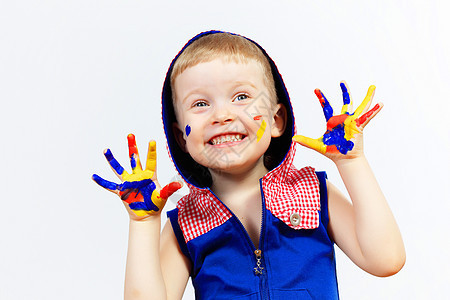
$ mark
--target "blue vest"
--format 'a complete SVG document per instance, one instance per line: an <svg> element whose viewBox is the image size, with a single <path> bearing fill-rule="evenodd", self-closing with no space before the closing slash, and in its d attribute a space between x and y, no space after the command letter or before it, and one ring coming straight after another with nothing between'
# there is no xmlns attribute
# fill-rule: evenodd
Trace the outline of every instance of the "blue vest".
<svg viewBox="0 0 450 300"><path fill-rule="evenodd" d="M269 210L265 209L265 200L263 195L263 208L262 225L259 245L260 255L255 254L256 249L244 227L235 215L223 224L191 240L186 244L178 222L178 208L167 213L182 252L190 259L192 266L190 273L195 290L196 299L301 299L339 299L336 273L334 245L327 233L328 219L328 204L325 172L316 172L320 185L320 196L321 206L319 227L315 229L306 229L296 230L291 228L274 216Z"/></svg>

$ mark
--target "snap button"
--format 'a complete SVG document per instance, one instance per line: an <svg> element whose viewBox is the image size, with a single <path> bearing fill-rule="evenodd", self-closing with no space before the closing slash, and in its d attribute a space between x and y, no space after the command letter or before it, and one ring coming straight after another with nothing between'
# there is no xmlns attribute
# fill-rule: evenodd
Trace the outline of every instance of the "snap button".
<svg viewBox="0 0 450 300"><path fill-rule="evenodd" d="M298 226L300 224L301 218L299 214L300 213L294 212L296 213L291 214L290 219L290 223L294 226Z"/></svg>

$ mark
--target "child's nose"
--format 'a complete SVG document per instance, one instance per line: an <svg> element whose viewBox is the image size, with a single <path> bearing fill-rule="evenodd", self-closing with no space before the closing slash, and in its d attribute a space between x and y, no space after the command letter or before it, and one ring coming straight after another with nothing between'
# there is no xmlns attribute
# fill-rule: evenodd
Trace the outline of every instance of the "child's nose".
<svg viewBox="0 0 450 300"><path fill-rule="evenodd" d="M214 114L212 120L212 124L226 124L230 123L235 119L235 115L229 108L224 106L220 106L215 109Z"/></svg>

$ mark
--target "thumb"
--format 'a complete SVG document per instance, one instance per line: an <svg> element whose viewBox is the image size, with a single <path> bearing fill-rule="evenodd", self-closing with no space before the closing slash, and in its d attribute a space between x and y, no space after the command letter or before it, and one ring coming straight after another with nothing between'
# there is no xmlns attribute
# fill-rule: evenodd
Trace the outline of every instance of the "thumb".
<svg viewBox="0 0 450 300"><path fill-rule="evenodd" d="M164 199L166 199L168 198L179 189L182 187L182 183L177 181L173 182L172 182L163 187L160 192L160 197Z"/></svg>
<svg viewBox="0 0 450 300"><path fill-rule="evenodd" d="M326 152L327 147L323 142L321 139L314 139L300 135L297 135L293 136L292 140L300 144L301 145L319 152L320 153L325 154Z"/></svg>

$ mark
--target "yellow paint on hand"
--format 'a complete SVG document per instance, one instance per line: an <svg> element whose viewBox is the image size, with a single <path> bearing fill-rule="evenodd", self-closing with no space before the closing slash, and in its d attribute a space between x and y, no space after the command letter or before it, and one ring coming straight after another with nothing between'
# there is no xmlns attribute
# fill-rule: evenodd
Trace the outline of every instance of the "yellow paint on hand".
<svg viewBox="0 0 450 300"><path fill-rule="evenodd" d="M304 146L308 147L317 151L323 154L325 154L327 150L327 147L323 142L322 138L316 139L314 139L300 135L295 135L293 138L294 141L299 143Z"/></svg>
<svg viewBox="0 0 450 300"><path fill-rule="evenodd" d="M376 88L373 84L369 88L365 98L355 111L353 115L357 117L359 117L365 108L371 101Z"/></svg>
<svg viewBox="0 0 450 300"><path fill-rule="evenodd" d="M341 114L344 114L348 112L349 104L344 104L341 110Z"/></svg>
<svg viewBox="0 0 450 300"><path fill-rule="evenodd" d="M163 207L167 199L165 199L161 198L160 193L156 190L154 190L151 197L152 202L160 209Z"/></svg>
<svg viewBox="0 0 450 300"><path fill-rule="evenodd" d="M122 175L123 180L126 181L132 182L139 181L147 179L151 179L153 176L154 172L149 170L140 170L136 172L135 173L136 167L132 174L125 172Z"/></svg>
<svg viewBox="0 0 450 300"><path fill-rule="evenodd" d="M146 216L154 212L152 209L152 211L140 210L133 210L133 211L137 216L141 217Z"/></svg>

